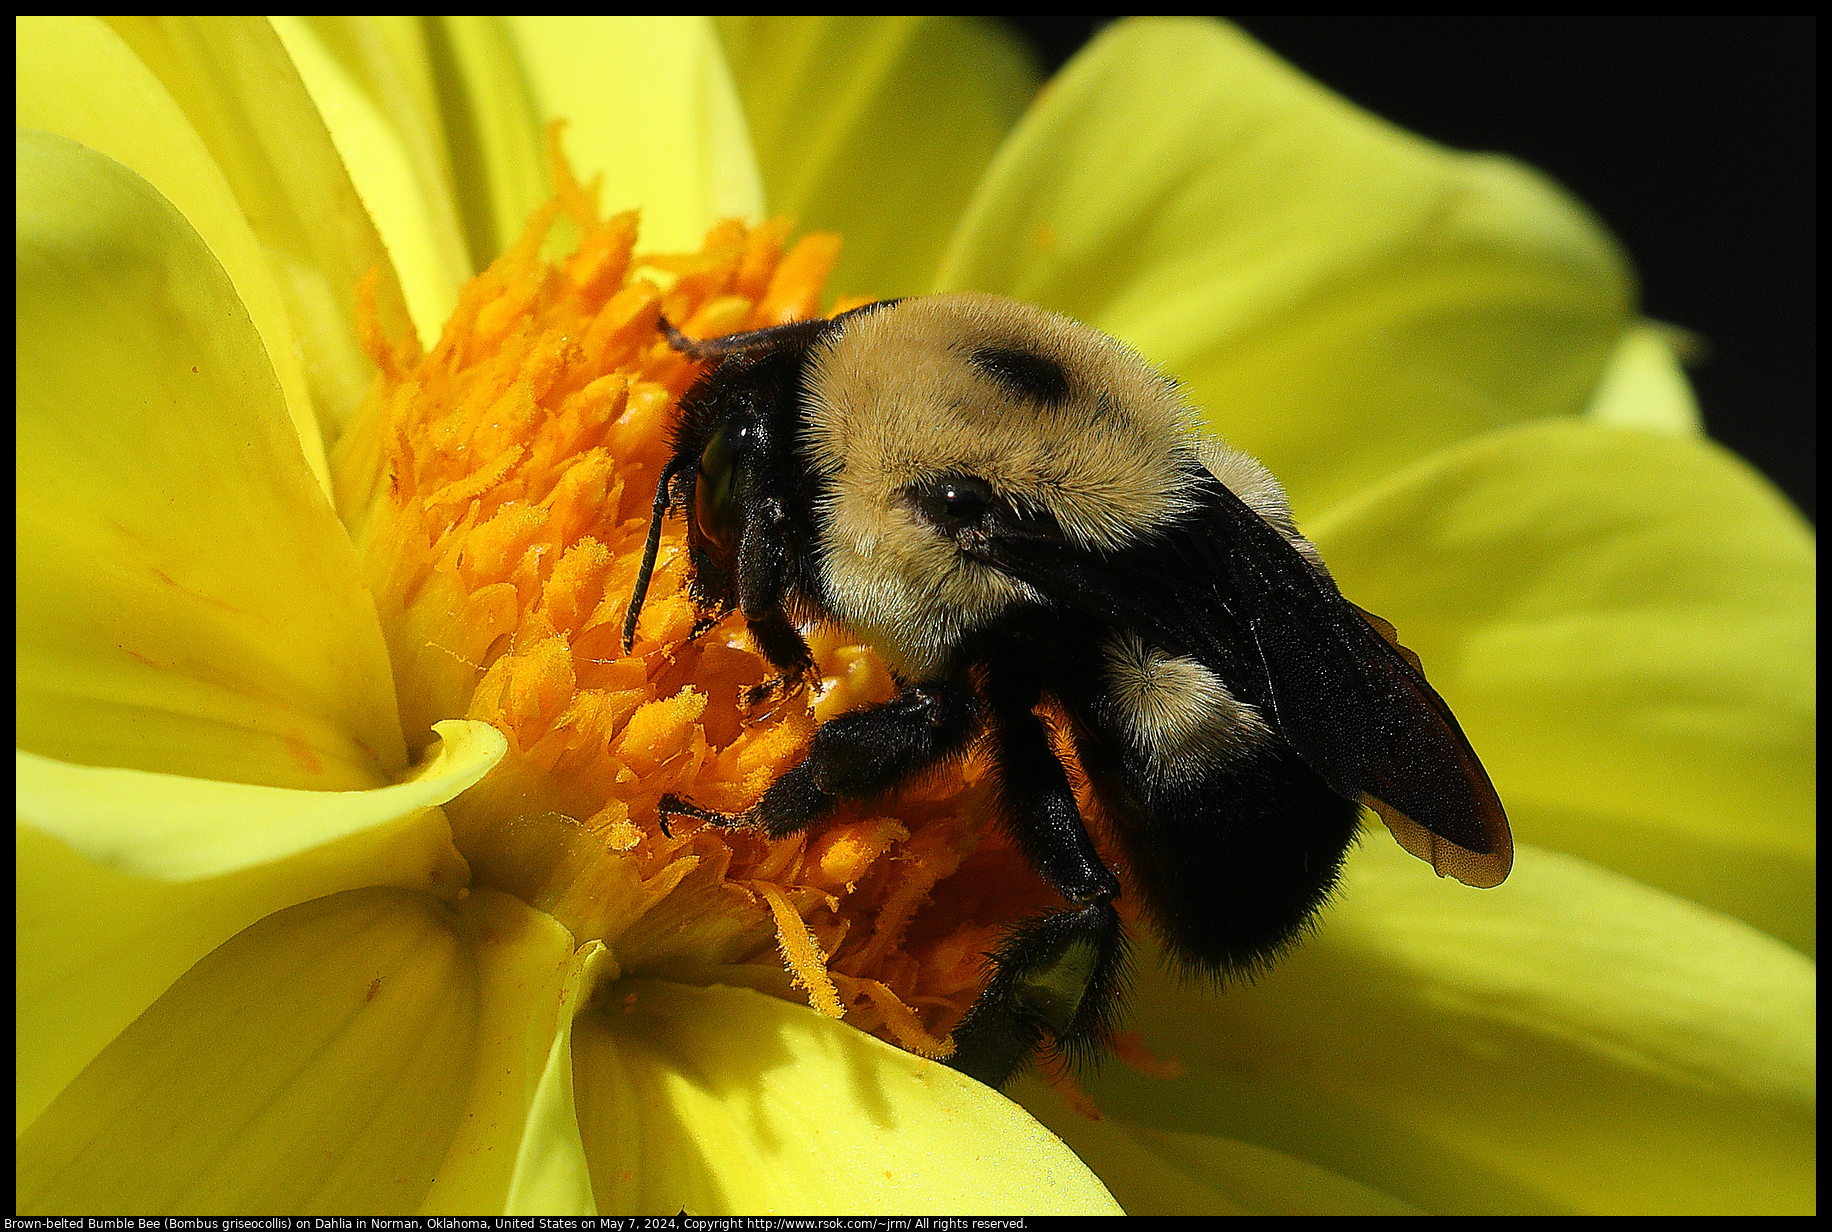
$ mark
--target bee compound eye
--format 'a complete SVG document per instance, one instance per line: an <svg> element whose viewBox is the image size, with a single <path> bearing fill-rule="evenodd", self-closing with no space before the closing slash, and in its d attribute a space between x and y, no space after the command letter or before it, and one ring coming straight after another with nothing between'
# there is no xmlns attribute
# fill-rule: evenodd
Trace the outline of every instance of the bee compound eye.
<svg viewBox="0 0 1832 1232"><path fill-rule="evenodd" d="M741 421L729 421L716 431L702 452L695 488L695 518L702 535L717 552L727 552L737 532L740 513L738 488L750 429L749 424Z"/></svg>
<svg viewBox="0 0 1832 1232"><path fill-rule="evenodd" d="M926 482L914 491L918 509L925 519L939 528L950 531L983 523L998 501L990 486L983 480L971 476L949 475Z"/></svg>

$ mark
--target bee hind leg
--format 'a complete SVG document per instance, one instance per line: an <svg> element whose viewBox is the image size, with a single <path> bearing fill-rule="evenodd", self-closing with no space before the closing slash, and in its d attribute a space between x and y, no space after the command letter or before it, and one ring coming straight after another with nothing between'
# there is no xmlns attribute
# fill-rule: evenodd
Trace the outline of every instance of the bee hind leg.
<svg viewBox="0 0 1832 1232"><path fill-rule="evenodd" d="M1110 1042L1125 983L1127 942L1113 902L1121 890L1117 877L1103 864L1083 824L1065 771L1050 746L1044 725L1031 711L1037 696L1034 689L1008 687L989 677L993 741L1003 816L1007 829L1030 863L1070 903L1069 909L1018 924L991 955L994 977L953 1034L955 1050L947 1063L990 1086L1001 1086L1022 1068L1041 1046L1052 1045L1075 1062L1093 1061Z"/></svg>
<svg viewBox="0 0 1832 1232"><path fill-rule="evenodd" d="M989 1086L999 1087L1011 1079L1046 1045L1051 1045L1077 1063L1093 1061L1110 1041L1124 980L1126 945L1123 931L1110 901L1103 897L1082 907L1026 921L1012 930L992 956L996 975L953 1034L955 1050L946 1063Z"/></svg>
<svg viewBox="0 0 1832 1232"><path fill-rule="evenodd" d="M742 705L747 713L758 712L767 706L772 709L793 697L799 691L809 685L809 675L791 675L785 674L771 677L758 684L745 688L740 694Z"/></svg>

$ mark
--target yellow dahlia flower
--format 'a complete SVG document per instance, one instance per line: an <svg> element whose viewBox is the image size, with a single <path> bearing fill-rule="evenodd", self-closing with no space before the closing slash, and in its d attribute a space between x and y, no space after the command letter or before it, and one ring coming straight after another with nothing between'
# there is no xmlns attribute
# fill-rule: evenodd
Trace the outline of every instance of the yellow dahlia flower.
<svg viewBox="0 0 1832 1232"><path fill-rule="evenodd" d="M1812 545L1797 516L1745 467L1706 442L1661 332L1635 322L1628 273L1607 237L1557 190L1511 162L1435 149L1335 100L1220 24L1121 22L1036 95L1022 57L992 28L954 20L439 19L39 19L18 23L18 1200L22 1210L76 1213L1107 1211L1799 1212L1813 1205ZM659 832L653 801L683 781L742 801L824 716L885 686L871 656L828 635L817 710L745 716L724 688L762 670L739 634L700 639L665 567L632 657L615 645L660 426L692 371L651 335L662 310L706 334L825 309L822 283L845 298L971 287L1022 297L1116 333L1189 382L1215 427L1277 472L1348 595L1398 624L1484 755L1522 842L1513 880L1489 894L1437 881L1377 836L1360 848L1317 938L1253 988L1183 988L1142 962L1125 1056L1086 1085L1020 1083L1016 1104L937 1064L1014 867L978 830L973 772L777 846ZM566 116L565 149L597 194L543 147L543 124Z"/></svg>

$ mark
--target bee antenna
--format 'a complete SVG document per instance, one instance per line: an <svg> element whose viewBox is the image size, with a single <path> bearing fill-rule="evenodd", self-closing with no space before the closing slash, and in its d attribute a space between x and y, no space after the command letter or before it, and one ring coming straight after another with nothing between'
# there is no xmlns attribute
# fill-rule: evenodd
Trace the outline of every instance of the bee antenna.
<svg viewBox="0 0 1832 1232"><path fill-rule="evenodd" d="M715 348L709 348L700 340L691 338L684 334L664 317L658 317L658 327L664 335L672 348L690 360L701 361L714 358L723 353Z"/></svg>
<svg viewBox="0 0 1832 1232"><path fill-rule="evenodd" d="M838 328L838 323L852 317L890 306L898 300L877 301L831 318L809 318L763 328L707 338L692 338L683 333L664 317L658 317L658 328L673 349L689 360L700 362L720 360L730 356L759 357L786 349L804 349L818 339Z"/></svg>
<svg viewBox="0 0 1832 1232"><path fill-rule="evenodd" d="M662 520L670 503L669 490L671 483L690 460L686 458L676 457L664 468L657 486L651 521L646 540L643 557L624 624L622 639L623 654L628 655L632 648L635 629L644 602L658 552Z"/></svg>

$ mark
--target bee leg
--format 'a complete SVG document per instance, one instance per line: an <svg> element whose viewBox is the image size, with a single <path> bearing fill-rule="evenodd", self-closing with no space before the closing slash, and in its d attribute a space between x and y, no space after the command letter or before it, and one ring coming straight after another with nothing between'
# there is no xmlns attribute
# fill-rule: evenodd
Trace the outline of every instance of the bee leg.
<svg viewBox="0 0 1832 1232"><path fill-rule="evenodd" d="M766 658L782 672L778 679L793 683L807 682L814 674L814 659L800 632L779 609L756 616L747 613L747 622L752 638Z"/></svg>
<svg viewBox="0 0 1832 1232"><path fill-rule="evenodd" d="M764 515L747 523L738 554L737 576L739 603L754 643L781 674L745 691L744 702L752 710L768 700L787 698L795 688L814 681L815 664L807 642L782 608L783 579L787 569L787 553L771 515L779 522L783 516L777 502L769 501Z"/></svg>
<svg viewBox="0 0 1832 1232"><path fill-rule="evenodd" d="M940 760L964 749L978 727L981 712L974 694L966 686L948 681L909 685L889 701L842 714L821 725L805 758L778 778L751 809L736 817L713 812L671 795L663 795L658 806L665 834L667 816L688 816L722 828L758 828L774 839L794 834L820 821L839 801L866 797L887 791Z"/></svg>
<svg viewBox="0 0 1832 1232"><path fill-rule="evenodd" d="M805 758L775 781L745 818L748 824L760 825L773 839L795 833L819 821L841 800L861 798L887 791L940 760L964 749L980 723L980 708L972 691L961 683L942 681L909 685L887 702L844 713L821 725Z"/></svg>
<svg viewBox="0 0 1832 1232"><path fill-rule="evenodd" d="M724 618L730 609L730 581L726 573L703 547L690 542L688 584L689 594L699 614L689 640L695 638Z"/></svg>
<svg viewBox="0 0 1832 1232"><path fill-rule="evenodd" d="M769 678L756 685L744 689L740 698L746 711L757 711L767 703L773 706L787 700L810 683L808 675L798 675L781 674Z"/></svg>
<svg viewBox="0 0 1832 1232"><path fill-rule="evenodd" d="M1116 876L1104 865L1088 835L1064 769L1049 744L1045 726L1031 711L1035 690L1001 688L989 673L994 744L1005 825L1034 868L1072 904L1067 910L1025 922L1011 932L992 955L995 977L955 1031L950 1065L993 1087L1007 1082L1047 1040L1077 1060L1095 1055L1110 1041L1125 979L1126 947L1123 929L1112 903L1122 888Z"/></svg>
<svg viewBox="0 0 1832 1232"><path fill-rule="evenodd" d="M779 500L768 497L762 498L757 516L747 518L739 541L736 566L736 586L739 605L760 651L787 677L806 680L814 670L813 657L804 639L783 609L783 597L789 569L789 555L782 528L788 517Z"/></svg>
<svg viewBox="0 0 1832 1232"><path fill-rule="evenodd" d="M1126 941L1117 916L1109 902L1103 900L1088 906L1027 921L1014 929L991 956L996 975L953 1033L954 1050L945 1063L995 1089L1007 1083L1050 1041L1074 1062L1093 1060L1110 1041L1125 979Z"/></svg>
<svg viewBox="0 0 1832 1232"><path fill-rule="evenodd" d="M664 835L672 838L672 832L668 824L669 816L686 816L722 828L729 828L743 824L741 819L701 808L672 794L664 794L658 802L658 821Z"/></svg>

